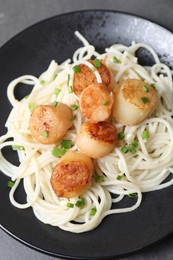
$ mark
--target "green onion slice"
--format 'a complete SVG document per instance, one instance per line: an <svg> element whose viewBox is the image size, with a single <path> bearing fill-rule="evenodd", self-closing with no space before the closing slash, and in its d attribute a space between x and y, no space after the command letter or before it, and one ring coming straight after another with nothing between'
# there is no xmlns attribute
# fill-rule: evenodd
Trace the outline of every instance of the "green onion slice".
<svg viewBox="0 0 173 260"><path fill-rule="evenodd" d="M145 85L144 84L143 89L145 92L149 92L149 88Z"/></svg>
<svg viewBox="0 0 173 260"><path fill-rule="evenodd" d="M98 68L101 66L101 63L99 59L95 59L94 61L93 59L94 65L97 69Z"/></svg>
<svg viewBox="0 0 173 260"><path fill-rule="evenodd" d="M17 145L12 145L12 149L15 150L25 150L23 146Z"/></svg>
<svg viewBox="0 0 173 260"><path fill-rule="evenodd" d="M28 105L30 112L33 112L35 110L36 106L37 105L33 102L29 102L31 103L28 103Z"/></svg>
<svg viewBox="0 0 173 260"><path fill-rule="evenodd" d="M79 73L80 71L80 67L77 65L76 65L72 68L74 72L75 73Z"/></svg>
<svg viewBox="0 0 173 260"><path fill-rule="evenodd" d="M63 147L64 148L59 148L56 146L55 146L52 151L52 155L56 157L60 157L64 155L66 153L66 149Z"/></svg>
<svg viewBox="0 0 173 260"><path fill-rule="evenodd" d="M101 183L104 182L104 176L99 176L98 174L95 178L95 182L97 183Z"/></svg>
<svg viewBox="0 0 173 260"><path fill-rule="evenodd" d="M74 104L72 106L71 104L71 109L74 111L78 109L80 107L78 105Z"/></svg>
<svg viewBox="0 0 173 260"><path fill-rule="evenodd" d="M113 62L118 64L122 62L115 56L113 58Z"/></svg>
<svg viewBox="0 0 173 260"><path fill-rule="evenodd" d="M7 185L10 189L11 188L14 186L14 182L10 181L8 181Z"/></svg>
<svg viewBox="0 0 173 260"><path fill-rule="evenodd" d="M74 204L69 202L67 203L67 207L72 208L74 207Z"/></svg>
<svg viewBox="0 0 173 260"><path fill-rule="evenodd" d="M79 207L77 208L82 208L85 204L85 200L83 198L79 198L81 199L79 200L75 203L75 206Z"/></svg>
<svg viewBox="0 0 173 260"><path fill-rule="evenodd" d="M123 176L119 175L117 175L116 179L119 180L121 180Z"/></svg>
<svg viewBox="0 0 173 260"><path fill-rule="evenodd" d="M118 140L123 140L125 136L124 133L125 132L121 132L119 133L118 134Z"/></svg>
<svg viewBox="0 0 173 260"><path fill-rule="evenodd" d="M148 139L149 137L149 132L146 130L145 129L142 133L142 139Z"/></svg>
<svg viewBox="0 0 173 260"><path fill-rule="evenodd" d="M48 136L48 132L47 131L43 131L41 134L43 138L47 138Z"/></svg>
<svg viewBox="0 0 173 260"><path fill-rule="evenodd" d="M94 206L91 210L90 215L93 216L96 214L97 210L96 206L95 208Z"/></svg>
<svg viewBox="0 0 173 260"><path fill-rule="evenodd" d="M132 193L127 195L132 198L137 198L138 197L138 193Z"/></svg>
<svg viewBox="0 0 173 260"><path fill-rule="evenodd" d="M141 97L141 101L145 104L145 103L149 103L149 101L148 97Z"/></svg>
<svg viewBox="0 0 173 260"><path fill-rule="evenodd" d="M67 149L71 148L72 144L72 140L62 140L61 143L61 148L63 148Z"/></svg>
<svg viewBox="0 0 173 260"><path fill-rule="evenodd" d="M106 106L107 105L107 101L106 100L102 100L102 105Z"/></svg>
<svg viewBox="0 0 173 260"><path fill-rule="evenodd" d="M57 100L56 102L55 100L52 104L53 107L56 107L58 104Z"/></svg>
<svg viewBox="0 0 173 260"><path fill-rule="evenodd" d="M124 153L128 153L129 150L126 145L125 145L121 147L121 151Z"/></svg>
<svg viewBox="0 0 173 260"><path fill-rule="evenodd" d="M57 97L61 91L61 89L57 88L55 88L54 93Z"/></svg>

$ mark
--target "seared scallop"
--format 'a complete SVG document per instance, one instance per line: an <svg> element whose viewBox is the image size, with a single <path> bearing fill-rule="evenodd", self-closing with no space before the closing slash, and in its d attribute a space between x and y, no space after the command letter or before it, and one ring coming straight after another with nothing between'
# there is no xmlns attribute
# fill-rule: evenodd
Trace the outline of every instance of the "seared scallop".
<svg viewBox="0 0 173 260"><path fill-rule="evenodd" d="M58 196L66 198L71 198L79 195L85 192L89 187L91 183L91 180L93 172L93 164L92 159L85 155L76 151L68 151L65 155L61 157L60 161L58 163L54 168L53 172L51 176L51 184L54 191Z"/></svg>
<svg viewBox="0 0 173 260"><path fill-rule="evenodd" d="M124 125L135 125L140 123L152 113L156 107L158 99L158 96L156 91L152 86L141 80L137 79L128 79L123 82L123 85L120 87L116 87L114 93L114 103L112 111L112 118L116 121Z"/></svg>
<svg viewBox="0 0 173 260"><path fill-rule="evenodd" d="M79 71L78 73L74 73L73 88L73 90L77 96L80 96L82 92L89 84L93 83L97 83L97 79L93 70L90 69L87 65L83 64L79 64L78 67L79 67ZM111 81L111 75L109 70L100 60L97 66L99 67L94 67L94 61L92 60L88 60L93 66L93 68L97 69L98 73L99 73L103 83L108 87L110 85Z"/></svg>
<svg viewBox="0 0 173 260"><path fill-rule="evenodd" d="M83 153L92 158L99 158L104 156L110 153L114 148L116 144L117 138L117 132L115 127L110 123L103 121L105 122L100 122L96 123L88 121L84 122L81 128L79 133L77 135L76 140L75 142L79 150Z"/></svg>
<svg viewBox="0 0 173 260"><path fill-rule="evenodd" d="M32 113L30 118L29 127L30 130L33 137L39 142L43 144L51 144L56 143L64 136L66 132L72 125L72 112L70 108L66 105L60 102L59 102L55 105L57 106L49 105L41 105L37 107L36 108Z"/></svg>
<svg viewBox="0 0 173 260"><path fill-rule="evenodd" d="M94 122L98 122L107 120L110 116L113 102L113 97L112 93L110 94L106 85L99 83L93 83L88 86L88 87L84 89L80 97L80 103L79 101L81 111L86 118Z"/></svg>

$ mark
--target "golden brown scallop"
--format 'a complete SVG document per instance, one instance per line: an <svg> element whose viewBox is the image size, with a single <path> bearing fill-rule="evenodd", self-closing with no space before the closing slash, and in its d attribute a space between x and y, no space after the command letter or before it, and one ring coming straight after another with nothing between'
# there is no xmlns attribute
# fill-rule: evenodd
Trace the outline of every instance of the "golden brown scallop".
<svg viewBox="0 0 173 260"><path fill-rule="evenodd" d="M67 198L71 198L79 195L86 191L90 185L93 172L93 164L92 159L81 153L74 151L68 151L65 155L61 157L60 161L58 163L54 168L53 172L51 176L51 184L54 191L58 196Z"/></svg>
<svg viewBox="0 0 173 260"><path fill-rule="evenodd" d="M115 127L111 124L107 122L100 122L96 123L88 121L84 123L83 124L79 132L77 135L76 140L75 142L79 150L83 153L92 158L99 158L104 156L110 153L114 148L116 144L117 138L117 132Z"/></svg>
<svg viewBox="0 0 173 260"><path fill-rule="evenodd" d="M51 144L56 143L64 136L66 132L72 125L72 112L70 108L66 105L60 102L58 102L56 106L56 107L52 105L41 105L37 107L36 108L32 113L30 118L29 127L30 130L33 137L39 142L43 144Z"/></svg>
<svg viewBox="0 0 173 260"><path fill-rule="evenodd" d="M152 86L141 80L137 79L126 79L128 80L124 80L123 85L120 87L116 87L114 93L114 103L112 111L112 118L116 121L124 125L135 125L140 123L152 113L156 107L158 99L158 96L156 91Z"/></svg>
<svg viewBox="0 0 173 260"><path fill-rule="evenodd" d="M81 94L79 103L81 111L86 118L94 122L98 122L107 120L110 116L111 114L111 110L113 102L113 97L112 93L110 94L108 89L105 84L99 83L92 83L86 88L85 88Z"/></svg>
<svg viewBox="0 0 173 260"><path fill-rule="evenodd" d="M97 81L96 77L94 73L88 66L83 64L79 64L80 72L76 73L74 73L73 86L73 90L77 96L80 96L82 92L89 84L93 83L97 83ZM101 77L102 81L107 87L110 85L111 81L111 75L109 70L101 61L100 63L100 67L97 68L98 71ZM87 60L93 65L94 67L94 63L93 60Z"/></svg>

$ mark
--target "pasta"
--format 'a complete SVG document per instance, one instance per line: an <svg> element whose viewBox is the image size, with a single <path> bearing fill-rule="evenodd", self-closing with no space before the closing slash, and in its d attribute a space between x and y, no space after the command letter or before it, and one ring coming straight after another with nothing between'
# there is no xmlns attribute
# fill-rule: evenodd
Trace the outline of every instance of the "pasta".
<svg viewBox="0 0 173 260"><path fill-rule="evenodd" d="M11 203L17 208L25 209L31 206L36 217L43 223L58 227L64 230L77 233L89 231L97 227L106 216L117 213L125 213L137 209L142 201L142 193L162 189L173 184L173 178L166 179L173 171L173 108L172 104L173 96L173 89L172 72L166 65L161 63L155 51L145 44L132 42L130 47L119 44L106 48L105 53L101 54L97 53L94 47L77 31L76 36L81 40L84 46L80 48L74 53L72 62L68 60L59 65L53 60L46 71L39 78L29 75L21 76L10 83L7 90L8 99L13 107L6 122L7 133L0 137L0 150L8 146L17 151L19 159L19 166L15 166L6 159L1 151L0 158L0 170L14 182L9 194ZM56 144L40 144L32 136L29 127L30 116L35 107L44 104L49 104L55 102L62 102L70 107L79 105L79 98L72 90L74 74L73 67L79 64L84 64L92 69L92 65L87 61L93 57L103 60L105 64L112 72L114 83L122 84L124 80L129 78L142 79L150 85L154 84L159 97L158 105L154 113L139 124L134 126L124 126L116 122L111 122L116 128L120 138L118 144L112 152L102 158L94 159L95 172L93 176L91 186L82 195L67 199L57 196L53 190L50 181L52 170L60 159L52 152ZM78 149L75 143L76 134L80 131L81 124L85 121L80 109L73 109L73 128L69 128L62 140L71 140L72 145L68 149L74 151ZM139 64L135 53L140 48L146 48L153 57L155 64L150 67L144 67ZM14 89L21 83L34 86L29 95L18 102L14 95ZM14 195L16 190L22 181L26 195L26 204L21 204L15 200ZM118 204L126 196L132 197L134 204L125 208L118 208ZM97 70L94 72L98 83L103 82ZM61 141L57 145L61 153ZM124 144L129 151L123 151ZM133 147L130 145L135 141Z"/></svg>

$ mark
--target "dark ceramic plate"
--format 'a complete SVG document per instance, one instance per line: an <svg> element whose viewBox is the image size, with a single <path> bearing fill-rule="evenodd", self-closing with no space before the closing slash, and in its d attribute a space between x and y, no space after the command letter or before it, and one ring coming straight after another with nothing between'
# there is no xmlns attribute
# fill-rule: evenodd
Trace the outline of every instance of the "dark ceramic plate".
<svg viewBox="0 0 173 260"><path fill-rule="evenodd" d="M121 43L129 45L133 41L147 43L157 51L162 61L173 67L173 38L172 33L157 25L144 19L130 15L116 12L106 11L81 11L57 16L39 23L22 32L11 40L0 49L0 109L1 113L0 128L1 134L5 133L4 124L11 108L6 96L6 89L9 82L13 79L21 75L30 74L37 76L45 70L52 59L61 62L70 57L76 49L82 45L80 41L74 36L74 31L78 30L94 45L98 51L103 52L106 46L109 46L114 43ZM131 253L148 246L160 240L173 231L173 187L158 191L145 194L141 206L136 210L130 213L114 215L105 218L99 227L94 230L87 233L79 234L68 233L57 228L42 224L33 216L32 209L20 210L15 208L10 204L8 195L9 191L7 184L8 178L1 174L0 181L0 223L3 229L22 242L45 253L60 257L78 259L109 259ZM138 54L140 62L146 65L151 65L153 61L146 51L141 50ZM12 162L16 160L10 151L5 152ZM16 95L19 97L24 95L27 90L20 89ZM19 200L24 198L24 193L19 191L16 195ZM129 204L129 200L125 200L122 206Z"/></svg>

